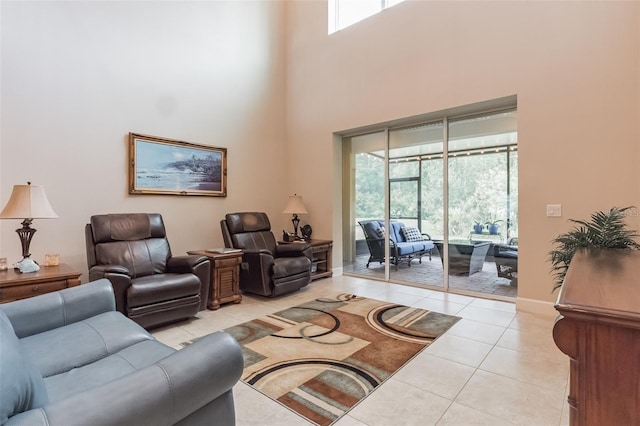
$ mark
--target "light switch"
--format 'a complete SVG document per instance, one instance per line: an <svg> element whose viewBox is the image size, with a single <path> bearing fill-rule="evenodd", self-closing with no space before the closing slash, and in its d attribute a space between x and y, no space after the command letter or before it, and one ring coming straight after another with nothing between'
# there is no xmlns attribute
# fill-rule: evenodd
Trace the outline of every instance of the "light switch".
<svg viewBox="0 0 640 426"><path fill-rule="evenodd" d="M549 217L561 217L562 215L562 209L560 204L548 204L546 207L546 216Z"/></svg>

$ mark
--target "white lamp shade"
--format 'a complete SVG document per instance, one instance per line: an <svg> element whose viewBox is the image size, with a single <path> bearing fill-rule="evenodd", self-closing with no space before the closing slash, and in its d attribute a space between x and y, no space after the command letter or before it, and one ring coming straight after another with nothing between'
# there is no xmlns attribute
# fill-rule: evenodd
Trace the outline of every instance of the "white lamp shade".
<svg viewBox="0 0 640 426"><path fill-rule="evenodd" d="M283 213L294 214L306 214L308 213L303 203L301 196L294 195L289 197L288 201Z"/></svg>
<svg viewBox="0 0 640 426"><path fill-rule="evenodd" d="M14 185L12 193L9 200L0 214L0 218L5 219L25 219L59 218L48 201L44 188L42 186L30 185Z"/></svg>

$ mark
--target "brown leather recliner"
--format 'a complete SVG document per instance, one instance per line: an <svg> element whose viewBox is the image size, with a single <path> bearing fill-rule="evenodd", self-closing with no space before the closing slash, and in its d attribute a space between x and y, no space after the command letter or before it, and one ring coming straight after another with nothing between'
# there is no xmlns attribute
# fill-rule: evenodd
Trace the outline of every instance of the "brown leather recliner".
<svg viewBox="0 0 640 426"><path fill-rule="evenodd" d="M206 256L172 256L163 221L161 215L156 213L150 214L134 213L132 214L109 214L92 216L85 228L89 281L106 278L110 281L114 289L116 300L116 309L144 327L148 328L191 317L201 310L205 309L209 291L210 263Z"/></svg>
<svg viewBox="0 0 640 426"><path fill-rule="evenodd" d="M299 243L283 244L277 245L267 215L259 212L228 213L220 222L225 246L229 248L243 249L243 262L240 269L239 287L242 291L271 297L298 290L311 282L312 248L307 244Z"/></svg>

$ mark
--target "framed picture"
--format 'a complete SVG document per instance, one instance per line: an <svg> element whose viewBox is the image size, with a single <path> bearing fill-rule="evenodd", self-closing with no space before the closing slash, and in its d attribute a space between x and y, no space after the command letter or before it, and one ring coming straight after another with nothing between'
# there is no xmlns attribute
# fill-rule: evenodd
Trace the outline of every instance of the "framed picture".
<svg viewBox="0 0 640 426"><path fill-rule="evenodd" d="M130 194L158 194L179 195L226 196L227 172L226 166L227 160L227 148L220 148L163 138L152 136L130 133L129 138L130 172Z"/></svg>

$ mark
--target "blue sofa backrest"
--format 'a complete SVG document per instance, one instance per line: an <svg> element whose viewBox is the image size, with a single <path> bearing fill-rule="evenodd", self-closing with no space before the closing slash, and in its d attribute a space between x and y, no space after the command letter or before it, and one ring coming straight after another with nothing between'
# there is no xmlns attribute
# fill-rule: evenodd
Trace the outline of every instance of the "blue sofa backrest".
<svg viewBox="0 0 640 426"><path fill-rule="evenodd" d="M388 232L391 240L397 243L402 242L406 242L404 237L400 231L404 227L405 227L404 223L397 221L390 221L389 228ZM373 220L369 222L363 220L362 223L365 224L368 233L375 237L376 234L376 228L385 228L384 220Z"/></svg>

